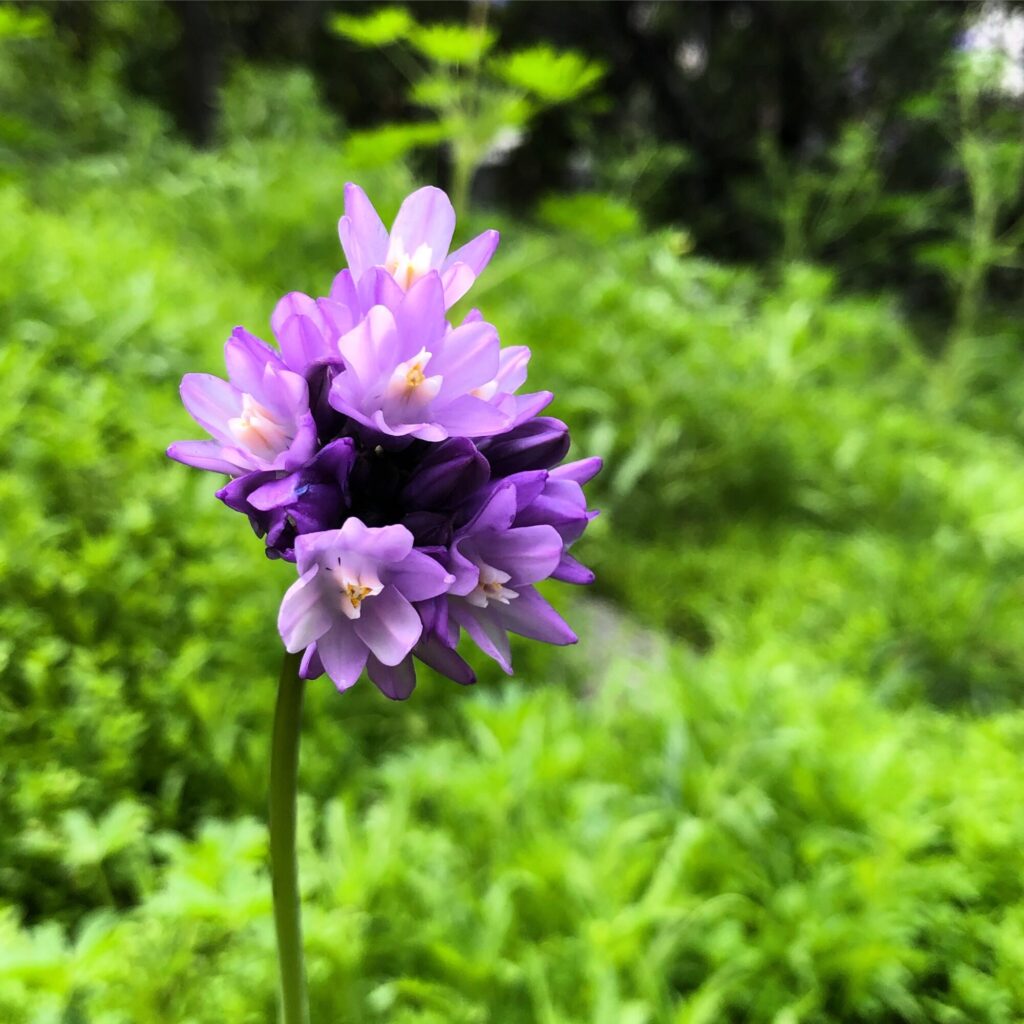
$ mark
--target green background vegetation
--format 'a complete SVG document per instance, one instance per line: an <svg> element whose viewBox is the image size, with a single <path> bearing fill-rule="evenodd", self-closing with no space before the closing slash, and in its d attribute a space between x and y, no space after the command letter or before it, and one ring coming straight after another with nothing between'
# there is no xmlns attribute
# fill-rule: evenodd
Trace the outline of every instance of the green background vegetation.
<svg viewBox="0 0 1024 1024"><path fill-rule="evenodd" d="M467 691L425 673L411 702L393 706L365 682L340 698L326 680L310 687L302 750L302 868L313 1022L636 1024L1019 1021L1024 1018L1024 630L1024 429L1015 214L1020 208L1020 106L971 78L938 48L932 89L907 114L947 132L947 186L910 198L875 172L876 140L861 123L837 124L829 147L806 158L761 138L757 208L777 221L771 258L716 262L700 240L721 209L660 215L665 178L647 206L613 183L632 174L629 153L600 154L595 187L469 211L459 237L493 223L504 234L497 258L471 294L510 342L533 346L532 380L558 394L552 412L571 424L577 452L607 459L591 495L603 512L578 550L600 576L591 594L550 591L582 636L568 651L518 644L515 680L476 658L481 684ZM213 500L214 479L165 460L165 444L194 431L176 396L181 373L220 370L220 344L238 321L263 334L275 299L287 289L323 293L341 262L334 228L345 180L359 180L387 216L421 179L438 138L400 119L352 134L307 69L238 62L222 88L216 144L193 149L162 108L126 86L133 38L170 17L162 6L90 8L100 39L83 58L61 6L0 8L0 144L6 157L0 180L0 1019L5 1024L239 1024L274 1021L276 980L264 820L269 731L280 646L273 622L292 568L265 560L246 522ZM601 84L585 74L544 97L545 63L502 77L495 31L494 91L521 88L520 107L480 104L453 127L463 95L429 94L470 180L489 143L493 112L542 133L551 113L600 118ZM905 270L889 286L856 287L882 267L877 238L901 239ZM644 174L681 157L651 131Z"/></svg>

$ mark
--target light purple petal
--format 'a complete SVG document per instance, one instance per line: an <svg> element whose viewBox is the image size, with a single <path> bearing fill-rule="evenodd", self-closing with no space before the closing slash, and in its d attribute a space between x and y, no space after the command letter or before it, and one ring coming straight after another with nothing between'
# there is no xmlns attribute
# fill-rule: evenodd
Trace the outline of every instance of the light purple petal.
<svg viewBox="0 0 1024 1024"><path fill-rule="evenodd" d="M562 539L553 527L545 525L513 528L504 532L487 533L476 538L478 551L487 564L510 574L509 586L518 587L545 579L555 570L562 556Z"/></svg>
<svg viewBox="0 0 1024 1024"><path fill-rule="evenodd" d="M480 609L468 604L465 600L456 598L450 601L450 613L457 623L462 626L481 650L496 661L507 674L512 673L510 644L506 631L495 618L491 608Z"/></svg>
<svg viewBox="0 0 1024 1024"><path fill-rule="evenodd" d="M499 369L496 378L502 391L509 392L514 392L526 382L528 366L532 353L528 346L519 345L506 347L500 351Z"/></svg>
<svg viewBox="0 0 1024 1024"><path fill-rule="evenodd" d="M344 618L335 619L333 627L317 641L317 651L326 672L339 690L344 690L352 686L358 679L366 663L368 652L365 646L356 635L350 622Z"/></svg>
<svg viewBox="0 0 1024 1024"><path fill-rule="evenodd" d="M362 602L360 617L352 622L355 633L384 665L395 666L407 656L421 636L422 626L420 619L412 605L392 586L386 586L379 594Z"/></svg>
<svg viewBox="0 0 1024 1024"><path fill-rule="evenodd" d="M389 567L384 581L392 585L410 602L426 600L444 593L455 580L434 558L413 549L402 561Z"/></svg>
<svg viewBox="0 0 1024 1024"><path fill-rule="evenodd" d="M436 411L434 419L446 432L447 436L482 437L492 435L507 429L510 423L509 416L499 407L486 402L472 395L463 395Z"/></svg>
<svg viewBox="0 0 1024 1024"><path fill-rule="evenodd" d="M258 393L267 366L272 365L285 369L279 355L270 346L241 327L236 327L224 347L224 355L230 383L241 391L253 394Z"/></svg>
<svg viewBox="0 0 1024 1024"><path fill-rule="evenodd" d="M442 276L446 306L451 307L467 293L492 257L499 241L498 231L488 230L448 256L442 265Z"/></svg>
<svg viewBox="0 0 1024 1024"><path fill-rule="evenodd" d="M459 326L446 335L441 351L430 361L429 372L442 374L444 378L439 398L450 401L492 380L498 372L500 345L497 330L488 323L480 322Z"/></svg>
<svg viewBox="0 0 1024 1024"><path fill-rule="evenodd" d="M373 528L368 527L355 517L351 517L345 523L340 532L339 536L351 550L358 550L370 554L382 563L391 563L400 562L408 556L413 546L413 535L404 527L400 525Z"/></svg>
<svg viewBox="0 0 1024 1024"><path fill-rule="evenodd" d="M404 360L419 352L423 347L432 352L449 327L445 318L444 295L439 277L436 272L431 272L418 280L412 285L395 311L395 320L403 341L398 360ZM432 359L428 373L433 374L438 372Z"/></svg>
<svg viewBox="0 0 1024 1024"><path fill-rule="evenodd" d="M447 195L441 190L431 185L415 191L403 201L391 230L391 241L393 245L396 238L400 241L405 252L412 255L420 245L425 244L431 249L431 268L436 269L440 267L447 255L454 232L456 218L454 209Z"/></svg>
<svg viewBox="0 0 1024 1024"><path fill-rule="evenodd" d="M300 651L325 634L332 626L333 617L323 600L322 590L317 579L318 567L313 566L291 585L283 598L278 617L278 629L287 650L292 653Z"/></svg>
<svg viewBox="0 0 1024 1024"><path fill-rule="evenodd" d="M339 553L355 552L376 563L385 564L403 561L413 548L413 535L402 525L394 525L378 528L369 528L354 516L346 520L342 528L301 535L296 538L295 547L299 572L305 572L318 561L333 563Z"/></svg>
<svg viewBox="0 0 1024 1024"><path fill-rule="evenodd" d="M476 275L465 263L457 263L441 271L441 278L446 308L450 308L470 290L476 279Z"/></svg>
<svg viewBox="0 0 1024 1024"><path fill-rule="evenodd" d="M367 310L376 305L381 305L393 310L397 309L404 300L405 292L390 274L381 266L374 266L365 271L359 280L357 286L360 310Z"/></svg>
<svg viewBox="0 0 1024 1024"><path fill-rule="evenodd" d="M351 329L360 317L357 303L351 306L330 298L319 298L317 302L317 308L324 321L325 340L330 354L334 357L333 344L337 338Z"/></svg>
<svg viewBox="0 0 1024 1024"><path fill-rule="evenodd" d="M516 521L517 526L545 524L553 526L567 546L580 537L591 517L587 512L585 499L581 486L574 481L550 475L542 492L529 502L524 501L520 493L519 507L520 511Z"/></svg>
<svg viewBox="0 0 1024 1024"><path fill-rule="evenodd" d="M249 468L249 465L238 465L230 461L226 456L226 451L223 446L214 441L203 440L199 441L182 441L171 444L167 449L167 456L186 465L208 471L223 473L233 476Z"/></svg>
<svg viewBox="0 0 1024 1024"><path fill-rule="evenodd" d="M529 522L518 522L520 514L537 500L544 492L548 485L549 471L543 470L528 470L517 473L505 478L504 484L510 484L515 487L517 514L517 525L536 525L547 520L536 520Z"/></svg>
<svg viewBox="0 0 1024 1024"><path fill-rule="evenodd" d="M282 297L276 305L270 320L273 333L280 341L280 332L283 326L292 316L304 316L315 320L319 317L316 300L304 293L298 292L291 292Z"/></svg>
<svg viewBox="0 0 1024 1024"><path fill-rule="evenodd" d="M510 428L517 426L534 417L549 405L555 396L549 390L523 395L509 395L505 401L509 402L508 407L502 406L509 413L511 420Z"/></svg>
<svg viewBox="0 0 1024 1024"><path fill-rule="evenodd" d="M298 416L296 422L297 428L296 433L289 448L275 459L272 468L277 470L292 471L299 469L312 458L316 451L317 445L317 431L316 424L311 412L307 410Z"/></svg>
<svg viewBox="0 0 1024 1024"><path fill-rule="evenodd" d="M285 362L290 369L297 373L303 373L316 362L328 358L334 354L318 323L306 315L295 315L286 319L274 329Z"/></svg>
<svg viewBox="0 0 1024 1024"><path fill-rule="evenodd" d="M355 312L359 310L359 303L355 280L350 270L344 269L337 274L333 280L329 293L329 299Z"/></svg>
<svg viewBox="0 0 1024 1024"><path fill-rule="evenodd" d="M601 469L604 461L599 457L595 456L564 464L551 470L552 477L571 480L581 485L587 484Z"/></svg>
<svg viewBox="0 0 1024 1024"><path fill-rule="evenodd" d="M463 596L468 594L475 589L479 581L479 567L459 550L461 541L456 541L449 550L448 567L451 574L454 578L449 587L449 592L455 595ZM472 538L466 538L461 542L472 548Z"/></svg>
<svg viewBox="0 0 1024 1024"><path fill-rule="evenodd" d="M378 412L374 418L379 429L396 436L403 436L409 434L421 440L433 442L440 442L446 440L450 435L446 428L436 423L414 424L404 424L387 425L383 418L383 414Z"/></svg>
<svg viewBox="0 0 1024 1024"><path fill-rule="evenodd" d="M443 270L460 263L467 265L477 277L490 262L501 238L497 230L489 229L476 237L449 255L442 265Z"/></svg>
<svg viewBox="0 0 1024 1024"><path fill-rule="evenodd" d="M180 387L181 400L192 417L215 438L227 446L236 444L227 427L228 420L239 415L242 406L241 393L228 382L209 374L189 373L183 377Z"/></svg>
<svg viewBox="0 0 1024 1024"><path fill-rule="evenodd" d="M269 410L274 411L284 422L288 420L297 420L300 414L309 410L309 393L307 381L301 374L268 363L265 367L263 377L258 390L252 393L255 398Z"/></svg>
<svg viewBox="0 0 1024 1024"><path fill-rule="evenodd" d="M519 596L508 603L489 606L485 611L492 609L503 627L525 637L560 646L577 643L578 639L576 635L549 603L542 598L535 588L529 586L518 590Z"/></svg>
<svg viewBox="0 0 1024 1024"><path fill-rule="evenodd" d="M356 403L360 400L361 394L358 383L354 379L354 375L343 373L336 376L332 383L328 398L331 407L340 413L351 418L365 427L385 433L392 433L386 426L382 427L377 424L374 419L361 411Z"/></svg>
<svg viewBox="0 0 1024 1024"><path fill-rule="evenodd" d="M392 369L400 360L396 358L398 343L397 331L393 314L384 306L374 306L359 324L339 340L338 347L346 365L347 371L354 374L364 389L374 386L385 371Z"/></svg>
<svg viewBox="0 0 1024 1024"><path fill-rule="evenodd" d="M300 482L300 473L294 472L268 482L253 490L248 497L249 503L255 508L262 511L278 508L288 504L296 498L296 489Z"/></svg>
<svg viewBox="0 0 1024 1024"><path fill-rule="evenodd" d="M416 686L416 675L412 657L408 656L396 666L389 666L384 664L371 654L367 663L367 671L371 680L385 696L393 700L405 700L410 696Z"/></svg>
<svg viewBox="0 0 1024 1024"><path fill-rule="evenodd" d="M344 187L345 215L339 220L339 238L352 274L357 280L370 267L383 264L387 254L388 234L379 216L363 190L355 184L349 183Z"/></svg>

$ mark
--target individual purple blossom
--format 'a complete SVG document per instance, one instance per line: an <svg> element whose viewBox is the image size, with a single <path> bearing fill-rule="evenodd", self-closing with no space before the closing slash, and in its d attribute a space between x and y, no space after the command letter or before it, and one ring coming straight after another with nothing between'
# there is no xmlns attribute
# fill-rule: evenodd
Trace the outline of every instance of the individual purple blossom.
<svg viewBox="0 0 1024 1024"><path fill-rule="evenodd" d="M423 187L404 199L389 233L363 190L351 182L345 186L345 214L339 222L339 236L354 282L359 286L364 275L375 268L381 268L405 291L433 270L440 274L446 309L463 297L489 262L498 244L499 234L490 229L449 255L456 219L454 208L444 191L433 187Z"/></svg>
<svg viewBox="0 0 1024 1024"><path fill-rule="evenodd" d="M513 525L517 527L543 524L552 526L562 539L563 549L559 563L550 575L552 579L576 585L584 585L594 582L594 572L571 556L568 549L581 538L587 526L597 515L596 511L588 509L582 487L600 471L603 461L596 456L558 466L546 472L542 489L527 500L519 503ZM519 488L516 493L521 495L523 489Z"/></svg>
<svg viewBox="0 0 1024 1024"><path fill-rule="evenodd" d="M281 605L278 627L288 652L306 651L303 669L308 670L314 655L341 691L354 684L365 667L380 688L391 695L404 694L409 682L403 664L422 635L422 623L412 603L436 597L447 589L454 580L434 558L413 548L413 535L400 524L372 529L353 516L340 529L300 536L295 543L299 578L288 590Z"/></svg>
<svg viewBox="0 0 1024 1024"><path fill-rule="evenodd" d="M458 533L450 549L449 569L455 577L446 598L447 612L434 627L449 643L457 634L458 626L466 630L472 640L508 673L512 673L509 632L556 645L575 644L577 636L533 585L551 577L562 561L565 545L557 529L551 524L515 525L521 507L544 489L547 473L524 474L520 482L506 481L495 487L476 515Z"/></svg>
<svg viewBox="0 0 1024 1024"><path fill-rule="evenodd" d="M344 269L335 276L328 296L315 298L300 292L287 293L278 303L271 317L272 329L281 349L282 358L288 367L296 372L307 373L311 367L324 364L335 365L342 363L337 341L359 323L374 306L382 305L394 311L403 303L406 293L383 267L374 267L364 272L357 283L350 270Z"/></svg>
<svg viewBox="0 0 1024 1024"><path fill-rule="evenodd" d="M476 389L489 387L501 371L500 343L494 326L476 319L453 329L445 318L444 298L440 276L432 270L412 285L394 312L383 305L374 306L360 322L337 343L345 368L333 379L328 400L334 408L364 426L385 435L440 441L452 436L478 437L497 433L511 426L513 416L501 405L472 393ZM492 399L498 392L491 388Z"/></svg>
<svg viewBox="0 0 1024 1024"><path fill-rule="evenodd" d="M294 470L310 460L317 448L317 432L309 404L308 386L304 377L287 369L276 352L239 326L224 346L228 381L209 374L190 373L183 378L180 389L182 400L192 417L213 436L213 441L186 441L173 443L168 449L169 457L194 467L237 476L250 471Z"/></svg>

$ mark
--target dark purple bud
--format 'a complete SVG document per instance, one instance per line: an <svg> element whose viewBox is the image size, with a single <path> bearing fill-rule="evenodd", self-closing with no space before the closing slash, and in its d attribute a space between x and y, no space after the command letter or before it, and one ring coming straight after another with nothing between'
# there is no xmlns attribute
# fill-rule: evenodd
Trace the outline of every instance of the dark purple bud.
<svg viewBox="0 0 1024 1024"><path fill-rule="evenodd" d="M549 469L557 464L567 453L570 442L568 427L562 421L549 417L535 417L504 433L479 444L490 465L492 478L528 470Z"/></svg>
<svg viewBox="0 0 1024 1024"><path fill-rule="evenodd" d="M410 478L401 495L403 502L415 509L452 509L461 504L487 482L490 472L489 463L469 438L453 438L430 447Z"/></svg>
<svg viewBox="0 0 1024 1024"><path fill-rule="evenodd" d="M257 509L249 500L252 493L262 487L277 480L279 474L269 471L257 471L234 478L216 492L216 496L230 508L247 515L254 531L258 537L265 537L278 527L284 517L283 513L276 509L267 510Z"/></svg>

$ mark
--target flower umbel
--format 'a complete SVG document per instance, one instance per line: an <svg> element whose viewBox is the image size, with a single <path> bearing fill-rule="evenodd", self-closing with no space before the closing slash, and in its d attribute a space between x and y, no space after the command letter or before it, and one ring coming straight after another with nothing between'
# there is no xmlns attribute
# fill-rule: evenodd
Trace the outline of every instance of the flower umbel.
<svg viewBox="0 0 1024 1024"><path fill-rule="evenodd" d="M559 466L569 447L568 428L558 420L538 415L553 398L548 391L520 395L531 352L523 345L501 347L497 330L475 309L454 326L446 311L468 291L493 255L499 236L489 230L449 255L456 217L447 196L436 188L422 188L405 199L389 233L359 186L347 185L339 232L348 263L320 299L293 291L280 300L270 321L279 351L238 327L224 347L229 379L190 373L182 382L182 401L212 440L174 443L167 451L173 459L229 477L216 494L231 508L246 514L270 556L296 563L298 578L284 596L277 625L287 651L300 656L299 673L305 679L326 673L341 691L353 685L364 671L385 696L403 700L415 689L417 660L464 685L475 681L473 670L457 650L463 632L507 672L511 672L510 632L551 644L575 643L577 637L536 588L546 579L587 585L594 575L568 552L596 513L587 510L582 487L601 467L596 457Z"/></svg>

